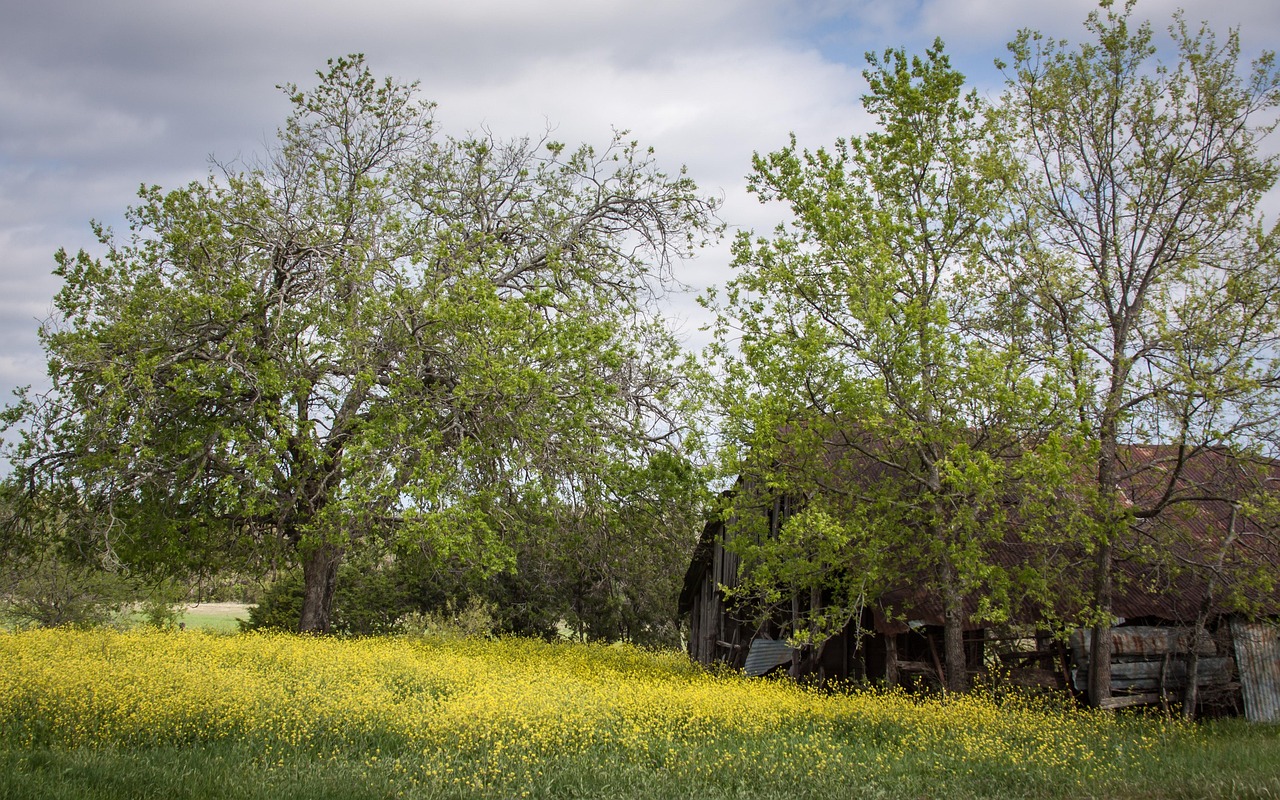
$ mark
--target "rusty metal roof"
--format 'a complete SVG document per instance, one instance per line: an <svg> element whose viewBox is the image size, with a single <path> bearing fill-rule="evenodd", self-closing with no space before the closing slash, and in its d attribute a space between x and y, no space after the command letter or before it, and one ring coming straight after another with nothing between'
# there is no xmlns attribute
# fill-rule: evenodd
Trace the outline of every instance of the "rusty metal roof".
<svg viewBox="0 0 1280 800"><path fill-rule="evenodd" d="M1250 493L1274 493L1280 486L1280 461L1239 459L1220 449L1203 449L1189 456L1175 447L1146 445L1123 448L1118 455L1125 470L1120 487L1135 508L1160 508L1160 514L1135 520L1125 540L1117 543L1115 613L1125 617L1153 617L1171 620L1193 620L1209 592L1209 612L1216 615L1252 605L1258 614L1280 615L1280 594L1269 576L1280 574L1280 536L1273 522L1254 517L1247 501ZM1224 576L1212 588L1210 576L1216 572Z"/></svg>
<svg viewBox="0 0 1280 800"><path fill-rule="evenodd" d="M1247 507L1233 502L1258 489L1273 493L1280 484L1280 461L1239 459L1220 449L1182 450L1171 446L1145 445L1120 448L1121 493L1135 510L1160 507L1159 515L1137 519L1121 542L1115 542L1113 612L1121 618L1184 621L1195 619L1210 591L1210 575L1215 569L1240 574L1252 570L1255 576L1280 575L1280 532L1249 515ZM988 546L992 563L1013 571L1054 555L1064 606L1072 592L1086 596L1092 583L1093 558L1082 545L1032 543L1010 540ZM922 580L881 593L873 616L876 629L884 633L905 632L908 619L941 626L943 614L939 596ZM1258 614L1280 616L1280 588L1264 579L1245 585L1216 584L1208 607L1211 615L1226 613L1250 604ZM708 525L693 557L681 597L681 610L687 610L691 591L710 560L709 537L722 534ZM842 476L887 477L885 463L864 457L861 466L845 454L835 472ZM977 608L977 599L966 599L966 630L984 626L970 621ZM1078 502L1078 498L1064 498L1063 503Z"/></svg>

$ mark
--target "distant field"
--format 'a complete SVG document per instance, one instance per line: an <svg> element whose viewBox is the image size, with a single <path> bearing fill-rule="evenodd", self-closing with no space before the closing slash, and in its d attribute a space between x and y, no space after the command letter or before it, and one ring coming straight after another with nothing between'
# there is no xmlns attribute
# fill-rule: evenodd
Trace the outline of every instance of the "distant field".
<svg viewBox="0 0 1280 800"><path fill-rule="evenodd" d="M1054 699L976 694L940 699L869 690L822 694L784 682L704 672L678 653L513 639L329 638L277 634L225 635L138 630L0 632L0 800L30 798L205 797L287 798L839 798L1177 798L1280 797L1280 729L1234 723L1198 728L1160 719L1082 711Z"/></svg>
<svg viewBox="0 0 1280 800"><path fill-rule="evenodd" d="M185 623L188 629L201 629L217 632L239 632L238 620L247 620L251 605L236 603L204 603L187 607L183 614L179 617L179 621Z"/></svg>

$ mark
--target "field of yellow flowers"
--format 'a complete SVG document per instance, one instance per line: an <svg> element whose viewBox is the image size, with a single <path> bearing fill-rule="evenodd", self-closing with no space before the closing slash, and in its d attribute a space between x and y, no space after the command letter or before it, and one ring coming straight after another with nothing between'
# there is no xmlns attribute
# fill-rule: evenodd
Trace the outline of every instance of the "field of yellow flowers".
<svg viewBox="0 0 1280 800"><path fill-rule="evenodd" d="M1075 796L1124 781L1172 742L1197 735L1188 728L1069 709L1059 704L977 694L941 699L865 690L825 694L788 683L706 673L677 653L511 639L493 640L392 637L349 640L277 635L217 635L198 632L45 630L0 634L0 748L8 753L10 769L32 776L51 758L137 758L139 753L233 753L246 771L321 774L327 769L373 794L429 797L712 796L728 797Z"/></svg>

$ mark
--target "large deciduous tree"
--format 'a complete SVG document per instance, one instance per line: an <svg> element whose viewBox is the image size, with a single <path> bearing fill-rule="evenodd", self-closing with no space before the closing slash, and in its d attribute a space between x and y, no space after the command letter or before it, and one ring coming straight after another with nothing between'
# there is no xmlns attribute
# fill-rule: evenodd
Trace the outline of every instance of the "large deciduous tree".
<svg viewBox="0 0 1280 800"><path fill-rule="evenodd" d="M415 86L375 78L358 55L331 61L313 90L284 86L294 110L265 159L240 170L221 165L208 180L171 191L144 186L123 239L99 228L104 255L58 253L57 273L65 282L41 336L48 354L52 391L25 401L25 435L13 457L30 486L64 491L78 512L78 530L133 567L190 568L274 546L301 562L306 580L301 630L326 631L338 564L349 547L372 534L428 543L436 554L502 567L512 560L499 535L519 510L610 496L594 487L623 464L642 466L653 452L680 448L688 422L676 364L680 349L653 305L657 295L674 285L673 267L717 228L713 208L684 174L665 175L646 151L619 134L601 150L526 139L501 141L486 133L459 139L440 135Z"/></svg>
<svg viewBox="0 0 1280 800"><path fill-rule="evenodd" d="M921 57L894 50L868 58L866 108L877 125L875 132L812 152L791 146L755 160L750 184L762 199L788 203L793 218L764 239L742 234L734 244L736 274L719 311L717 358L725 374L720 399L740 469L754 477L743 485L790 497L804 507L778 530L745 546L746 588L768 599L802 595L809 619L793 622L795 637L815 643L861 613L858 605L904 585L928 586L944 604L945 687L959 691L967 685L963 635L966 596L983 595L982 614L997 621L1009 613L1012 579L991 557L990 546L1013 534L1010 520L1019 516L1023 531L1032 529L1033 502L1018 510L1017 485L1049 490L1064 477L1061 438L1040 435L1053 413L1050 370L1025 347L1027 328L1002 291L1002 191L1006 161L1003 137L937 43ZM745 520L755 499L740 492L735 511Z"/></svg>
<svg viewBox="0 0 1280 800"><path fill-rule="evenodd" d="M1012 44L1005 105L1009 129L1017 132L1027 170L1015 198L1024 223L1026 261L1019 281L1057 351L1074 369L1079 422L1098 447L1092 475L1096 485L1094 594L1100 617L1092 638L1089 683L1090 701L1103 705L1110 696L1110 630L1116 549L1132 526L1161 515L1179 502L1205 492L1183 469L1205 448L1226 447L1237 453L1255 449L1275 434L1279 405L1280 281L1276 229L1263 228L1258 202L1275 184L1280 161L1259 150L1260 139L1274 128L1280 77L1268 53L1243 73L1236 31L1220 43L1208 28L1191 29L1178 14L1170 29L1175 62L1161 62L1148 25L1130 26L1131 1L1121 13L1106 4L1086 22L1092 38L1077 48L1024 31ZM1158 459L1125 464L1122 445L1145 442L1165 444ZM1125 496L1119 486L1133 478L1163 486L1140 502Z"/></svg>

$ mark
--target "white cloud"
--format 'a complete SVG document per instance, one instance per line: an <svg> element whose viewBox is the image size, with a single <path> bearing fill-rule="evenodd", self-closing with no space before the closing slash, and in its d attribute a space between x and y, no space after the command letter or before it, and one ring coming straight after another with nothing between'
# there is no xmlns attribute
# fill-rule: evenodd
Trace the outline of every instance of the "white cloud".
<svg viewBox="0 0 1280 800"><path fill-rule="evenodd" d="M767 231L780 216L780 208L759 206L744 190L751 152L777 149L794 130L802 146L819 147L866 126L858 104L863 51L891 46L921 47L940 34L960 66L974 76L986 70L1018 27L1031 27L1078 38L1089 0L1034 5L1016 0L934 0L905 4L850 0L541 0L373 0L356 7L345 0L228 0L218 3L177 3L152 0L69 0L47 3L10 3L0 33L0 287L10 302L0 306L4 350L0 386L43 381L33 317L45 314L56 283L48 274L55 248L89 246L88 219L117 223L140 183L179 184L205 175L208 154L230 161L259 152L289 109L274 84L291 81L307 86L326 58L357 51L366 53L375 71L421 82L424 96L440 101L439 120L454 134L486 124L499 136L538 135L549 122L564 142L603 142L613 126L629 129L672 170L682 163L707 191L725 196L724 218L733 224ZM1209 17L1220 29L1240 22L1247 53L1280 39L1280 8L1271 0L1212 2L1191 2L1187 18ZM698 288L727 278L728 248L722 244L688 266L686 280ZM1138 10L1163 20L1176 0L1144 0ZM700 324L690 298L673 300L672 311Z"/></svg>

